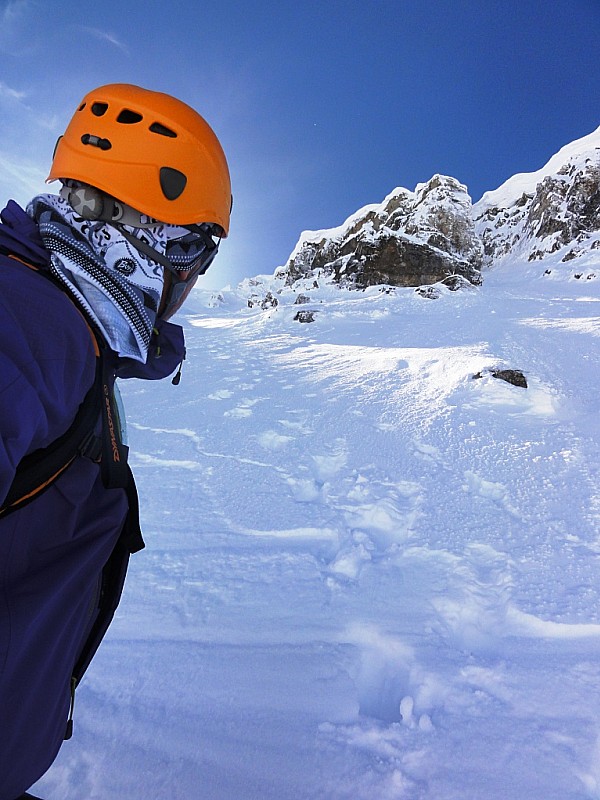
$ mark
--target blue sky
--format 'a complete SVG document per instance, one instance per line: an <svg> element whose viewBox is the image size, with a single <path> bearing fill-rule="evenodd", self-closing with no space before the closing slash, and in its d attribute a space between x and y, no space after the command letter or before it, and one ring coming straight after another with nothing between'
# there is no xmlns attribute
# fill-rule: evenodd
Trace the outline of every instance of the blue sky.
<svg viewBox="0 0 600 800"><path fill-rule="evenodd" d="M232 231L206 282L215 287L283 265L302 230L336 226L362 205L381 201L396 185L412 189L438 172L452 175L467 185L474 200L518 172L537 170L562 146L600 126L600 0L437 0L341 0L290 2L213 0L104 0L100 3L47 0L0 0L0 179L1 201L12 196L23 203L43 187L55 141L85 92L106 82L130 82L177 95L203 113L221 139L230 162L235 200Z"/></svg>

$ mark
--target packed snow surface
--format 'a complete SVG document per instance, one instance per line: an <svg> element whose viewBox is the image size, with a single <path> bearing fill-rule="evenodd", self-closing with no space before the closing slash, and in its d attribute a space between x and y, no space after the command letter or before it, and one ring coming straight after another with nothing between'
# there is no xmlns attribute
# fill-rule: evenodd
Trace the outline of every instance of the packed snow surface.
<svg viewBox="0 0 600 800"><path fill-rule="evenodd" d="M286 289L274 279L253 286L254 293L269 289L280 299L277 308L247 308L248 287L223 291L220 297L198 291L183 321L189 354L180 386L134 382L122 385L128 415L132 465L138 479L147 549L133 557L125 595L111 631L76 695L74 736L36 790L49 800L501 800L583 800L600 796L600 279L575 279L571 273L515 264L486 274L483 286L425 299L411 289L347 291L326 284ZM527 390L491 377L492 368L521 369L528 380ZM298 310L314 311L312 324L294 320ZM293 305L300 288L311 301Z"/></svg>

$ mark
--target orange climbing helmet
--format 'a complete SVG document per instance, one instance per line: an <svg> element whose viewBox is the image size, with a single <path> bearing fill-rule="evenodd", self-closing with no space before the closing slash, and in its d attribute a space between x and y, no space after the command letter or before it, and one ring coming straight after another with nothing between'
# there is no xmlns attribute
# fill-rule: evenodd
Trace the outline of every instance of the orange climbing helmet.
<svg viewBox="0 0 600 800"><path fill-rule="evenodd" d="M158 221L178 226L205 223L219 226L221 235L227 237L232 203L229 169L222 147L211 127L194 109L172 96L127 84L110 84L99 88L86 95L64 133L57 142L48 181L59 179L80 181L95 187Z"/></svg>

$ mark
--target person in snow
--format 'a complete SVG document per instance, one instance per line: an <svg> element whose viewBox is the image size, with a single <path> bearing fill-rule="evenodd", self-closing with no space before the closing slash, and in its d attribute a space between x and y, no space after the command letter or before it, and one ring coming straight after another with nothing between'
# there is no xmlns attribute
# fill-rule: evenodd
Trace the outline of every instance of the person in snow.
<svg viewBox="0 0 600 800"><path fill-rule="evenodd" d="M71 735L74 691L111 621L121 592L129 554L143 547L137 514L137 496L121 438L114 378L163 379L180 367L185 355L182 328L167 321L184 301L195 281L209 266L229 228L231 189L227 161L215 133L197 112L172 96L121 83L97 88L85 97L56 146L48 181L60 180L60 194L37 195L24 210L11 200L0 216L0 727L0 800L22 798L53 762L63 741Z"/></svg>

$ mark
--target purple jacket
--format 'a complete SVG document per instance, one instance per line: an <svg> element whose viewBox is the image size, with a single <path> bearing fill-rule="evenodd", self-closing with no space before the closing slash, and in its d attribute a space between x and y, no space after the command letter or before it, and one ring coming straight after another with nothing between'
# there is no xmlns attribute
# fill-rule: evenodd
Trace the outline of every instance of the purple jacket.
<svg viewBox="0 0 600 800"><path fill-rule="evenodd" d="M125 490L103 488L98 463L79 456L48 490L20 510L0 518L0 800L13 800L26 790L51 766L64 738L69 711L72 669L95 619L101 574L118 538L128 511ZM69 428L77 409L94 380L96 360L93 339L81 313L65 293L40 274L5 254L9 253L43 269L50 261L34 222L11 200L1 216L0 235L0 503L12 482L16 466L24 455L49 444ZM160 378L172 373L184 356L183 334L180 327L163 323L146 365L122 362L119 374L124 377Z"/></svg>

